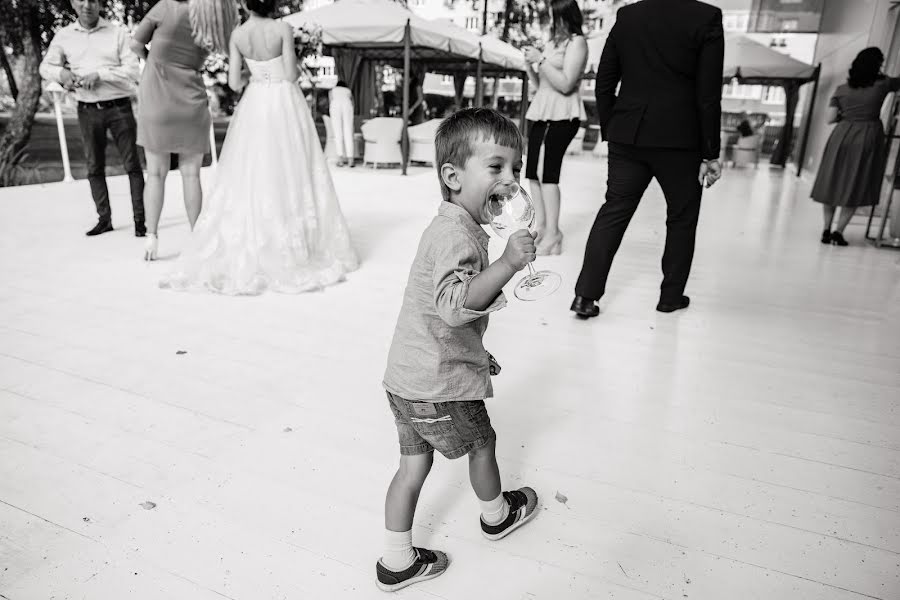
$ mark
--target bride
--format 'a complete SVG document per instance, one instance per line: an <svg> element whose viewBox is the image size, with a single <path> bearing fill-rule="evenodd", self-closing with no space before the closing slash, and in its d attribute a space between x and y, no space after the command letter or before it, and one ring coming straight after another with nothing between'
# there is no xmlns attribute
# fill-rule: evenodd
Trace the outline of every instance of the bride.
<svg viewBox="0 0 900 600"><path fill-rule="evenodd" d="M337 283L358 264L308 106L296 82L297 66L292 29L286 24L269 18L276 0L244 0L251 17L233 33L230 43L229 86L236 91L244 87L243 61L249 66L249 83L231 121L216 173L216 181L192 234L171 272L160 283L161 287L182 290L203 289L229 295L258 294L268 290L287 293L300 293Z"/></svg>

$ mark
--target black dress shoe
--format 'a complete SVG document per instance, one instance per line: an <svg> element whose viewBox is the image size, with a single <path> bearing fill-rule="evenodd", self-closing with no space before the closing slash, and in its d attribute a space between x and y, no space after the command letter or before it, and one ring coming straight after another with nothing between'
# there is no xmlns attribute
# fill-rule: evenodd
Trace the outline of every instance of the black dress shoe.
<svg viewBox="0 0 900 600"><path fill-rule="evenodd" d="M585 319L599 315L599 309L596 304L596 300L591 299L580 296L576 296L570 308L570 310L576 313L580 317Z"/></svg>
<svg viewBox="0 0 900 600"><path fill-rule="evenodd" d="M113 226L108 222L97 222L99 223L85 234L88 236L95 236L106 232L113 231Z"/></svg>
<svg viewBox="0 0 900 600"><path fill-rule="evenodd" d="M135 223L135 237L145 237L147 232L146 226L142 222L141 224Z"/></svg>
<svg viewBox="0 0 900 600"><path fill-rule="evenodd" d="M843 236L841 232L835 231L831 233L831 241L832 245L841 246L848 246L848 243Z"/></svg>
<svg viewBox="0 0 900 600"><path fill-rule="evenodd" d="M670 313L678 310L687 308L690 303L690 297L682 295L680 302L675 303L671 303L660 301L656 308L657 311L665 313Z"/></svg>
<svg viewBox="0 0 900 600"><path fill-rule="evenodd" d="M824 244L831 244L832 240L832 234L830 230L827 229L822 231L821 243Z"/></svg>

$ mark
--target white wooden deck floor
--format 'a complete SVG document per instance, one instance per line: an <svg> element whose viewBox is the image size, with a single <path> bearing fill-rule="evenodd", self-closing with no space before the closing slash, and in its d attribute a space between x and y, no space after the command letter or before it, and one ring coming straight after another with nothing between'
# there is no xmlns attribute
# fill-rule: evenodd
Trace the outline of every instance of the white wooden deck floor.
<svg viewBox="0 0 900 600"><path fill-rule="evenodd" d="M853 247L821 247L818 207L807 200L809 186L781 173L733 171L705 198L688 310L667 316L655 312L665 208L657 188L644 200L619 252L600 318L580 323L567 311L583 245L604 190L605 166L586 157L568 161L564 177L565 254L536 263L563 274L565 290L532 305L515 300L493 319L485 344L505 366L489 408L499 436L498 455L506 488L529 483L542 495L543 511L531 525L498 544L482 539L464 461L438 461L421 500L414 542L450 552L454 564L445 576L398 594L402 598L812 600L900 597L900 254L863 245L860 225L847 230ZM86 182L0 191L0 599L283 599L383 598L374 585L374 563L381 550L383 495L396 463L395 430L379 384L407 272L421 231L436 210L437 187L430 169L402 178L394 171L339 171L335 180L364 265L342 285L311 295L233 298L162 291L155 286L168 261L141 263L142 242L132 237L125 180L111 180L116 233L85 239L94 214ZM177 177L171 177L160 254L171 259L187 234Z"/></svg>

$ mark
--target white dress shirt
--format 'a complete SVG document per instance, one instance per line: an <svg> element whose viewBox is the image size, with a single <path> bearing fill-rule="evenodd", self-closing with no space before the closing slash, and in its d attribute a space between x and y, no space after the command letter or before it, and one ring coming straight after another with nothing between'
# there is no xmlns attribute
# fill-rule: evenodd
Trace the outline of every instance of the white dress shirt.
<svg viewBox="0 0 900 600"><path fill-rule="evenodd" d="M40 66L40 74L44 79L60 83L60 72L66 67L77 77L83 77L95 71L100 79L92 90L81 87L75 88L75 98L81 102L93 102L106 101L133 96L140 76L139 58L129 49L130 35L126 28L101 18L93 29L88 30L76 20L56 33Z"/></svg>

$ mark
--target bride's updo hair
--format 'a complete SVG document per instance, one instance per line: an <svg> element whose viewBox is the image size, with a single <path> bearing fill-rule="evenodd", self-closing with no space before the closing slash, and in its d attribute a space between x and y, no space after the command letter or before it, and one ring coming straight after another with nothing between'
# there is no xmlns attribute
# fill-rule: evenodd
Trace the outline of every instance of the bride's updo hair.
<svg viewBox="0 0 900 600"><path fill-rule="evenodd" d="M189 14L194 43L210 52L221 54L227 53L231 34L239 22L239 14L234 0L189 0Z"/></svg>
<svg viewBox="0 0 900 600"><path fill-rule="evenodd" d="M260 16L266 17L271 16L275 9L276 0L245 0L245 5L248 10Z"/></svg>

